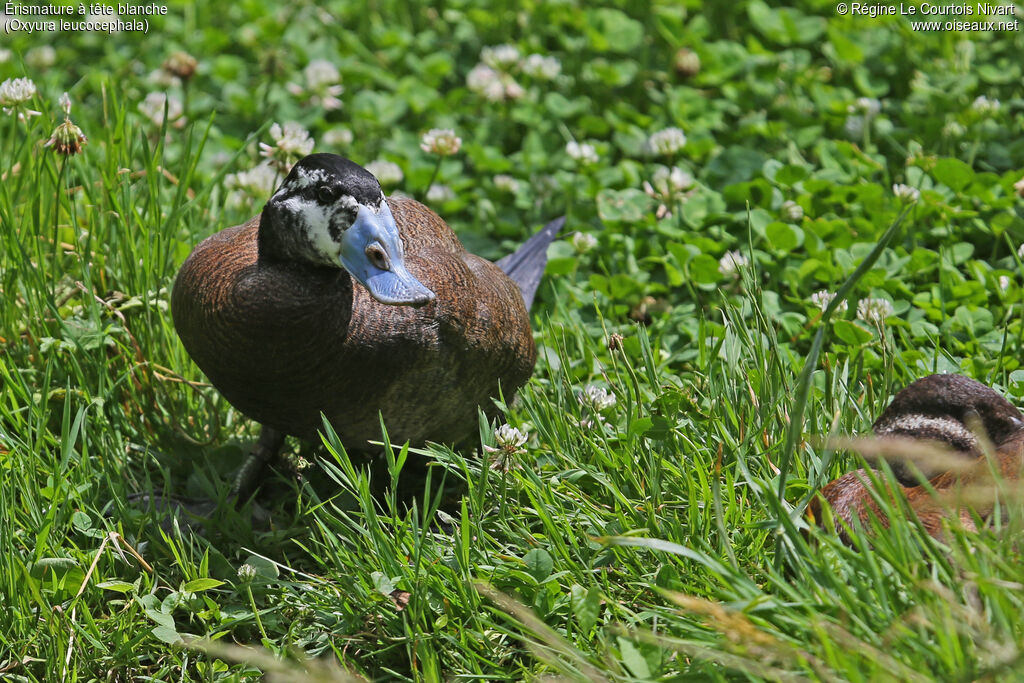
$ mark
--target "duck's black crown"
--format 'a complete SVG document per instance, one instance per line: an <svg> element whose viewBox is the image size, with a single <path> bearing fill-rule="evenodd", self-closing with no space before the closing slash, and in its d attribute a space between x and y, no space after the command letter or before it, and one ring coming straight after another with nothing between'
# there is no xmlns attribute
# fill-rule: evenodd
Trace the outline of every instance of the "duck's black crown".
<svg viewBox="0 0 1024 683"><path fill-rule="evenodd" d="M321 184L336 185L343 194L350 196L360 204L368 206L377 206L382 198L382 191L378 180L369 171L348 159L335 154L323 153L317 153L306 156L296 163L282 184L282 188L291 188L300 189Z"/></svg>

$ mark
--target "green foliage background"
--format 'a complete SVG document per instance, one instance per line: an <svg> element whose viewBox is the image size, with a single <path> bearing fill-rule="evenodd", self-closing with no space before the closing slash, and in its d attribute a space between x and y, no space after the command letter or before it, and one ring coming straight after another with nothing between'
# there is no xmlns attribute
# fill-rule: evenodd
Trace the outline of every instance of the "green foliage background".
<svg viewBox="0 0 1024 683"><path fill-rule="evenodd" d="M992 530L934 541L906 522L851 551L806 526L802 511L813 490L857 463L804 436L865 431L894 390L930 372L964 372L1016 398L1023 394L1021 317L1024 159L1021 32L914 31L902 17L837 16L833 2L642 3L506 2L485 9L472 2L245 2L170 3L145 33L4 33L0 41L0 80L27 76L36 83L35 117L0 116L0 675L22 680L241 680L279 666L229 649L182 647L193 636L263 647L286 660L286 678L345 677L333 664L373 679L531 678L551 674L586 680L1014 679L1022 662L1020 520L1014 494ZM471 250L496 259L556 215L568 215L565 239L555 244L534 313L542 361L506 418L531 438L504 462L439 447L391 455L371 471L351 462L335 439L265 487L271 522L254 522L222 501L255 428L207 387L175 336L166 303L176 269L199 239L257 213L265 197L238 197L231 175L254 169L273 122L306 126L320 150L399 164L404 180L393 188L432 204ZM551 81L508 68L523 96L491 102L466 85L485 48L506 44L560 61L560 74ZM895 183L920 190L897 233L852 287L849 306L825 323L823 351L797 389L822 313L810 296L847 282L903 209ZM137 490L221 499L207 531L159 527L160 511L128 499ZM343 107L330 111L301 94L304 68L320 58L338 66ZM64 159L43 144L63 117L56 98L68 91L72 118L89 139L82 154ZM666 203L644 192L662 165L689 173L693 186ZM419 146L430 128L452 128L464 141L459 153L440 162ZM154 91L180 101L184 119L158 125L138 107ZM173 84L159 69L176 49L198 59L196 75ZM648 138L672 126L684 131L687 144L672 154L651 154ZM396 483L409 458L430 462L430 480L413 479L411 498ZM858 300L884 298L893 310L883 321L858 318ZM580 399L588 386L612 392L616 404L601 409ZM596 161L577 161L566 150L571 141L593 145ZM454 199L427 201L432 179L450 186ZM733 275L720 260L736 250L750 260ZM493 425L482 424L481 439L493 446ZM519 181L511 193L495 175ZM148 571L123 546L146 557Z"/></svg>

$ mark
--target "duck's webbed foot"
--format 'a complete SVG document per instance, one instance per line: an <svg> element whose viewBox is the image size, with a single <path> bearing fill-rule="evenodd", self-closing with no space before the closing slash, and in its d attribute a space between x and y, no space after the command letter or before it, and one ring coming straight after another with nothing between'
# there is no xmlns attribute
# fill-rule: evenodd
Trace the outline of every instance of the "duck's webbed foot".
<svg viewBox="0 0 1024 683"><path fill-rule="evenodd" d="M261 429L260 435L252 451L243 464L236 475L229 495L239 504L249 499L255 491L264 476L267 467L277 459L283 448L286 434L264 425Z"/></svg>

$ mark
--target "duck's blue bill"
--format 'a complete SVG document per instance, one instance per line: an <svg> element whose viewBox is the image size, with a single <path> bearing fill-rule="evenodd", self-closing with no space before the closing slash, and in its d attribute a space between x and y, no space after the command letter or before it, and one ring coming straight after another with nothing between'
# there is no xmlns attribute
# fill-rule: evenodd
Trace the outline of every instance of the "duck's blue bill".
<svg viewBox="0 0 1024 683"><path fill-rule="evenodd" d="M421 306L434 299L435 294L409 273L405 266L403 252L397 226L386 202L382 200L379 211L359 204L357 219L344 233L340 258L342 264L351 275L366 288L374 299L383 304ZM379 255L371 260L368 250Z"/></svg>

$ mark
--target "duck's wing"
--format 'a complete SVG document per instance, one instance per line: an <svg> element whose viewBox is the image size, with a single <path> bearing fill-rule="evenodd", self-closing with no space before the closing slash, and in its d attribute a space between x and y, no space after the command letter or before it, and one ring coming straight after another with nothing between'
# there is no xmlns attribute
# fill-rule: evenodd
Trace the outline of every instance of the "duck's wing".
<svg viewBox="0 0 1024 683"><path fill-rule="evenodd" d="M522 294L527 310L531 307L535 294L543 275L547 260L547 248L564 226L566 218L563 216L552 221L530 238L513 253L497 261L496 265L516 283Z"/></svg>

